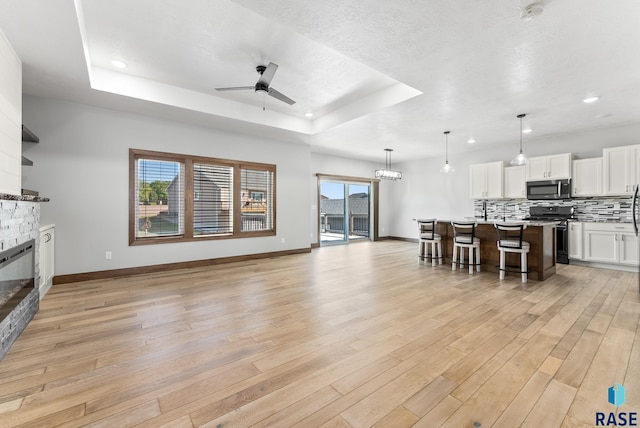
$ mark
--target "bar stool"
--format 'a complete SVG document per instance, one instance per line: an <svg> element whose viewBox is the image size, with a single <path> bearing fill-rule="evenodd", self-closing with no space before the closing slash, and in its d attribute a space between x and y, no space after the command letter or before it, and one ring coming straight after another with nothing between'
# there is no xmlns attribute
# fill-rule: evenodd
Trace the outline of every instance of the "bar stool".
<svg viewBox="0 0 640 428"><path fill-rule="evenodd" d="M436 266L436 260L438 260L440 265L442 262L442 252L441 235L436 233L435 232L435 227L437 223L437 219L419 219L417 220L419 232L419 257L423 260L432 260L432 266ZM428 247L429 243L431 246L431 255L429 255ZM436 254L436 249L437 251L437 257Z"/></svg>
<svg viewBox="0 0 640 428"><path fill-rule="evenodd" d="M495 223L494 225L498 234L497 246L500 253L499 279L503 281L507 269L506 262L506 253L520 253L521 263L519 272L521 273L522 283L526 283L528 275L527 256L530 249L530 243L523 241L523 236L524 230L527 227L525 223Z"/></svg>
<svg viewBox="0 0 640 428"><path fill-rule="evenodd" d="M460 249L460 268L464 267L464 249L468 248L469 260L468 264L469 268L469 274L473 274L473 267L476 266L477 271L480 272L480 239L475 236L475 230L477 223L474 221L451 221L454 233L453 242L452 270L456 270L457 251ZM475 251L475 264L474 261L474 249Z"/></svg>

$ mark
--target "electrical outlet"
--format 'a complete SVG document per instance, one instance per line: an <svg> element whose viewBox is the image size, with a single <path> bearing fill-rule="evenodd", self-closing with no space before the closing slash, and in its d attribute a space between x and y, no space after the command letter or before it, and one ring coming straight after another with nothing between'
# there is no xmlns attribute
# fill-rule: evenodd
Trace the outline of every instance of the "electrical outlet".
<svg viewBox="0 0 640 428"><path fill-rule="evenodd" d="M285 242L285 238L281 238L281 243L284 244Z"/></svg>
<svg viewBox="0 0 640 428"><path fill-rule="evenodd" d="M107 260L111 260L112 258L112 253L111 251L107 251L106 253L105 251L105 259Z"/></svg>

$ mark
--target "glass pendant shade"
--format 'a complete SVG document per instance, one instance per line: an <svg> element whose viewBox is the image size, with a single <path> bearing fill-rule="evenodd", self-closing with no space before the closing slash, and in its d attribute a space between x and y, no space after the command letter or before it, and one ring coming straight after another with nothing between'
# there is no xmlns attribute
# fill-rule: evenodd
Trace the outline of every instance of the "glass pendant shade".
<svg viewBox="0 0 640 428"><path fill-rule="evenodd" d="M527 161L527 159L525 155L521 152L515 157L511 160L510 164L513 165L526 165Z"/></svg>
<svg viewBox="0 0 640 428"><path fill-rule="evenodd" d="M528 161L526 157L523 152L522 139L522 122L523 118L527 115L524 114L520 114L516 117L520 119L520 150L518 155L511 160L510 164L513 165L526 165Z"/></svg>
<svg viewBox="0 0 640 428"><path fill-rule="evenodd" d="M448 159L448 136L450 133L450 131L446 131L444 132L445 136L445 163L441 169L440 168L440 172L445 173L451 173L455 172L455 169L449 164Z"/></svg>
<svg viewBox="0 0 640 428"><path fill-rule="evenodd" d="M446 173L450 173L455 172L455 170L447 161L444 166L440 169L440 172Z"/></svg>
<svg viewBox="0 0 640 428"><path fill-rule="evenodd" d="M394 149L385 149L386 154L385 165L385 169L380 169L375 171L375 178L393 180L397 180L402 178L402 172L398 171L391 170L391 153Z"/></svg>

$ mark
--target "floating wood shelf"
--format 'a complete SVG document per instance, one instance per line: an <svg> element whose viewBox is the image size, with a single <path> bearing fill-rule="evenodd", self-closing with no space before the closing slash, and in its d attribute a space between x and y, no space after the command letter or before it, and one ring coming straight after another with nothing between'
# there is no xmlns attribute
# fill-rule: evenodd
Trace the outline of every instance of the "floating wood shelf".
<svg viewBox="0 0 640 428"><path fill-rule="evenodd" d="M22 142L39 143L39 137L38 137L24 125L22 125ZM32 161L24 156L22 156L21 161L22 166L33 166L33 161Z"/></svg>
<svg viewBox="0 0 640 428"><path fill-rule="evenodd" d="M24 142L39 143L39 137L38 137L24 125L22 125L22 141Z"/></svg>

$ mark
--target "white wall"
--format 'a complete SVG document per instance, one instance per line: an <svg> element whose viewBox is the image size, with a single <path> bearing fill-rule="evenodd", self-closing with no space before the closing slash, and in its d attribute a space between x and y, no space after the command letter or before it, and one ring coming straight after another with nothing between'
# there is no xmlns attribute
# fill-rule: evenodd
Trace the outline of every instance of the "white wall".
<svg viewBox="0 0 640 428"><path fill-rule="evenodd" d="M318 209L317 205L318 191L316 173L324 174L363 178L374 178L375 170L381 168L383 164L362 161L341 157L317 153L311 153L311 166L310 195L312 206L310 215L311 227L311 243L318 243ZM395 185L403 180L395 181L381 180L379 187L379 217L378 222L379 236L383 237L389 235L389 220L391 209L387 202L389 193L393 191Z"/></svg>
<svg viewBox="0 0 640 428"><path fill-rule="evenodd" d="M27 154L35 164L23 169L23 187L39 191L41 195L52 200L41 205L41 222L56 224L56 275L86 272L304 248L309 248L309 216L310 198L309 194L310 156L308 146L260 139L138 115L56 100L24 96L24 123L41 139L39 144L31 145ZM277 236L140 246L128 246L128 197L129 193L128 148L133 148L277 164ZM113 260L105 260L105 251L113 252Z"/></svg>
<svg viewBox="0 0 640 428"><path fill-rule="evenodd" d="M22 82L22 63L1 30L0 31L0 81L0 193L5 193L17 195L21 195L21 152Z"/></svg>
<svg viewBox="0 0 640 428"><path fill-rule="evenodd" d="M479 143L473 146L467 146L462 153L458 148L450 152L449 161L457 171L451 176L439 172L444 160L444 153L439 157L413 161L398 164L397 168L403 171L403 179L395 184L394 191L389 194L389 205L397 208L392 211L389 220L390 236L409 238L416 238L417 229L413 218L435 217L448 220L473 215L473 203L469 196L469 165L474 164L502 160L508 163L519 151L519 141L515 135L513 144L487 150ZM524 136L524 152L529 157L571 152L575 158L586 158L601 157L603 148L636 144L640 144L640 124L608 128L604 128L593 131L535 138L529 134Z"/></svg>

